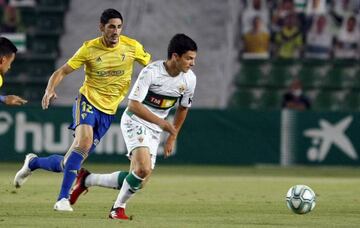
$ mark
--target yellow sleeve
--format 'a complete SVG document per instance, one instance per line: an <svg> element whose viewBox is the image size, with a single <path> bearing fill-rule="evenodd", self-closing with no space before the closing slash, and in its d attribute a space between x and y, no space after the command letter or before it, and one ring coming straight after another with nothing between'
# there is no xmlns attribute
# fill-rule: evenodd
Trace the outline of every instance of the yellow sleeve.
<svg viewBox="0 0 360 228"><path fill-rule="evenodd" d="M138 42L136 42L135 51L135 60L139 63L145 66L150 63L151 57L150 53L149 53L144 49L143 45L142 45Z"/></svg>
<svg viewBox="0 0 360 228"><path fill-rule="evenodd" d="M69 66L75 70L79 68L84 64L87 59L88 61L88 49L84 43L73 56L73 57L70 58L67 63Z"/></svg>

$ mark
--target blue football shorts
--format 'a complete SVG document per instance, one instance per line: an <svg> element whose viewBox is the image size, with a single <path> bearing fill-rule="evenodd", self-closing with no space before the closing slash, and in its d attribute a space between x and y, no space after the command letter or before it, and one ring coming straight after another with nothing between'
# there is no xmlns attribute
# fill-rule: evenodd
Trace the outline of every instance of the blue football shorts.
<svg viewBox="0 0 360 228"><path fill-rule="evenodd" d="M93 145L90 150L91 153L110 127L112 122L116 116L114 115L107 114L99 110L88 101L85 96L81 94L75 99L75 103L73 105L72 112L73 122L68 128L74 130L77 126L82 124L91 125L93 129Z"/></svg>

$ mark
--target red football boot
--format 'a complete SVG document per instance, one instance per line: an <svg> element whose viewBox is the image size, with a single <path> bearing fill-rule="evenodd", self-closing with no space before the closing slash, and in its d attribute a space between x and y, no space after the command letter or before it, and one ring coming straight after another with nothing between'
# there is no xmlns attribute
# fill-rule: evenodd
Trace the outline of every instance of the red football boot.
<svg viewBox="0 0 360 228"><path fill-rule="evenodd" d="M73 188L72 187L72 192L70 193L70 197L69 201L71 205L75 204L79 196L85 191L84 195L85 194L88 192L88 188L85 185L85 180L88 175L90 175L90 172L84 168L81 168L78 172L75 184Z"/></svg>
<svg viewBox="0 0 360 228"><path fill-rule="evenodd" d="M125 214L125 208L117 207L119 208L112 208L110 212L109 217L111 219L117 219L126 220L130 220L132 219L130 215L130 217Z"/></svg>

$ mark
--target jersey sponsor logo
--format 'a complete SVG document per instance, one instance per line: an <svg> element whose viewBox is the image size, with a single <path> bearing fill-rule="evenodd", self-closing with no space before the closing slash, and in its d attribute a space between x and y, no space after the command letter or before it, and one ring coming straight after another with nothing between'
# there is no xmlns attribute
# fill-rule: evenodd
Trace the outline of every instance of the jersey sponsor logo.
<svg viewBox="0 0 360 228"><path fill-rule="evenodd" d="M97 75L102 77L115 76L120 76L124 75L124 70L118 70L116 71L99 71L98 70Z"/></svg>
<svg viewBox="0 0 360 228"><path fill-rule="evenodd" d="M145 104L155 108L162 109L168 109L174 106L176 103L178 99L178 97L173 97L157 94L153 92L149 91L145 98L143 102Z"/></svg>

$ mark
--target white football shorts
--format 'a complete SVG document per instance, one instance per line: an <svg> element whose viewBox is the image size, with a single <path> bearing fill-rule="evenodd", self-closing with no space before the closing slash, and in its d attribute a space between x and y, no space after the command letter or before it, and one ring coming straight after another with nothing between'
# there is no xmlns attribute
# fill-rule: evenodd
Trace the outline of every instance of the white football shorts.
<svg viewBox="0 0 360 228"><path fill-rule="evenodd" d="M160 140L161 132L153 130L142 124L134 120L125 112L122 116L120 125L126 146L128 151L127 156L131 159L131 154L134 149L140 147L148 147L150 152L151 160L151 166L153 170L156 162L157 151L159 146Z"/></svg>

